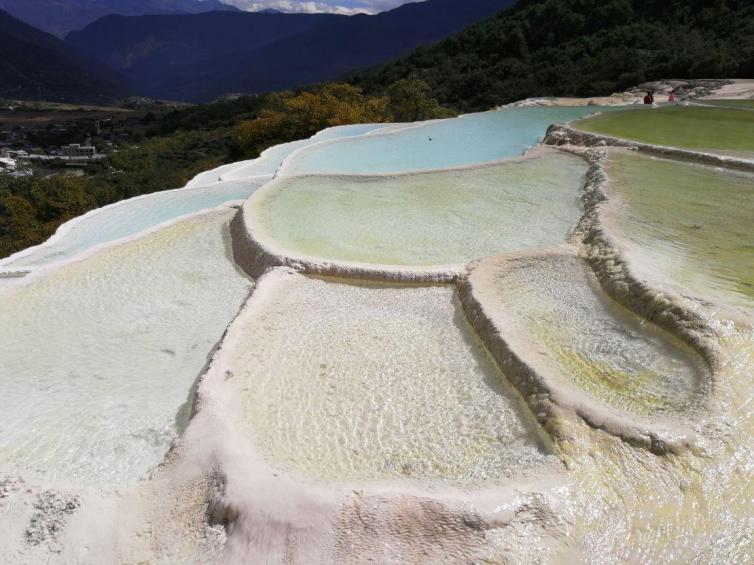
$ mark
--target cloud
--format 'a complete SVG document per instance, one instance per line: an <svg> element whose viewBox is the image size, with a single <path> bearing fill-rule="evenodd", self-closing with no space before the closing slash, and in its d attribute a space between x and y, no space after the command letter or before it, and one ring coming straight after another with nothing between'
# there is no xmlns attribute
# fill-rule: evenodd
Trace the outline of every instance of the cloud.
<svg viewBox="0 0 754 565"><path fill-rule="evenodd" d="M255 11L266 9L275 9L284 12L323 13L334 13L348 15L360 13L374 14L397 7L413 0L222 0L226 3L234 5L244 10Z"/></svg>

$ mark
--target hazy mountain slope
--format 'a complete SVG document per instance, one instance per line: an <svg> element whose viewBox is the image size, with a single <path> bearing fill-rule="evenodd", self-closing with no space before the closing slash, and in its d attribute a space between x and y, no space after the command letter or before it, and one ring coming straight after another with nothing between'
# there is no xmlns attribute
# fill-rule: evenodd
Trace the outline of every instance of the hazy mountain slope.
<svg viewBox="0 0 754 565"><path fill-rule="evenodd" d="M663 78L742 78L754 76L754 3L749 0L522 0L516 7L478 24L458 35L429 48L421 48L400 60L354 75L353 81L371 91L378 91L397 80L413 74L426 79L441 102L464 110L483 109L530 96L608 94L645 81Z"/></svg>
<svg viewBox="0 0 754 565"><path fill-rule="evenodd" d="M512 4L514 0L430 0L407 5L373 16L361 15L351 17L327 15L312 16L288 14L202 14L189 17L179 16L124 18L112 17L99 21L68 37L68 42L80 48L88 48L104 61L129 75L134 89L155 97L193 101L207 101L229 92L255 93L297 86L338 77L358 67L376 64L398 56L420 45L433 43Z"/></svg>
<svg viewBox="0 0 754 565"><path fill-rule="evenodd" d="M0 93L0 97L9 98L98 103L108 102L125 94L126 88L117 75L99 63L77 52L53 36L36 29L0 10Z"/></svg>
<svg viewBox="0 0 754 565"><path fill-rule="evenodd" d="M134 15L159 14L197 13L215 10L236 10L236 8L224 4L218 0L51 0L0 0L0 7L15 17L37 28L62 38L66 36L68 32L80 29L102 17L113 14Z"/></svg>
<svg viewBox="0 0 754 565"><path fill-rule="evenodd" d="M202 82L207 76L237 66L253 56L253 52L274 42L302 33L323 21L342 19L346 16L315 14L299 14L214 12L203 14L130 17L108 16L88 26L82 32L72 32L65 42L81 50L89 50L109 66L128 76L135 90L147 95L165 98L197 99L189 93L182 97L162 86L167 81L185 80ZM218 90L212 94L221 94L226 91Z"/></svg>

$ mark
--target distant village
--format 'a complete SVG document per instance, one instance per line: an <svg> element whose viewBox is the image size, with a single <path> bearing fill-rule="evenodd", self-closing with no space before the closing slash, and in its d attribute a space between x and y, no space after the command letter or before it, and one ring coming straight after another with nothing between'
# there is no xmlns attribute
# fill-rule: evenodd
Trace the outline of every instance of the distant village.
<svg viewBox="0 0 754 565"><path fill-rule="evenodd" d="M29 103L0 101L0 175L18 177L58 174L81 174L88 165L106 158L124 144L132 145L139 142L147 125L153 120L154 115L147 106L147 102L139 101L139 107L98 108L94 107L75 109L42 103L40 107ZM156 112L165 111L164 107L155 108Z"/></svg>
<svg viewBox="0 0 754 565"><path fill-rule="evenodd" d="M62 146L56 150L51 150L46 154L30 153L23 149L0 149L0 172L14 176L32 176L35 172L30 165L34 162L53 162L68 167L85 167L90 161L105 158L105 154L98 154L96 148L92 145L76 143Z"/></svg>

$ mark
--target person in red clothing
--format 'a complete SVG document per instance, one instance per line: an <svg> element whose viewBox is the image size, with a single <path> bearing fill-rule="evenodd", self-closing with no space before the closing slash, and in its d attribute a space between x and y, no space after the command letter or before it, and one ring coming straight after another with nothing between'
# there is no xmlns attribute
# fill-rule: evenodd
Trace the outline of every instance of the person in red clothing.
<svg viewBox="0 0 754 565"><path fill-rule="evenodd" d="M649 91L643 100L645 105L650 105L654 103L654 93L651 91Z"/></svg>
<svg viewBox="0 0 754 565"><path fill-rule="evenodd" d="M671 90L668 97L668 102L671 103L675 103L676 101L676 97L675 90Z"/></svg>

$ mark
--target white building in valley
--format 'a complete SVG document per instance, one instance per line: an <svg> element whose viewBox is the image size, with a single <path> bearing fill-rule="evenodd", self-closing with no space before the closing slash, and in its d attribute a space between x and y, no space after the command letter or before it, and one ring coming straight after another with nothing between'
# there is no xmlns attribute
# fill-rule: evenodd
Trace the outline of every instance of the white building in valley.
<svg viewBox="0 0 754 565"><path fill-rule="evenodd" d="M96 155L96 148L90 145L70 144L71 145L62 146L61 149L62 154L67 157L84 158L94 158Z"/></svg>
<svg viewBox="0 0 754 565"><path fill-rule="evenodd" d="M0 172L6 172L15 171L17 167L17 164L15 160L9 157L0 157Z"/></svg>

